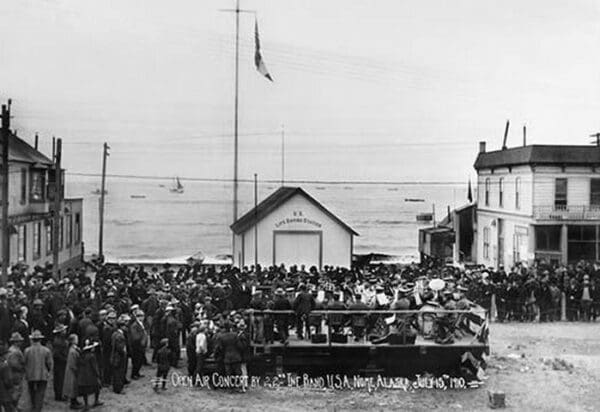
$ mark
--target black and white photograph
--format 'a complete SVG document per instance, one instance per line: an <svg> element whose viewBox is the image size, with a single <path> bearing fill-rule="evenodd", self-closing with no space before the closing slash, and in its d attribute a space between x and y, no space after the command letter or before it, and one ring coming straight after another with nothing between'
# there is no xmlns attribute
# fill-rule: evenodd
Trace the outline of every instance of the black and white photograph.
<svg viewBox="0 0 600 412"><path fill-rule="evenodd" d="M118 412L241 411L596 411L600 409L600 34L600 0L372 0L0 0L0 412L77 411Z"/></svg>

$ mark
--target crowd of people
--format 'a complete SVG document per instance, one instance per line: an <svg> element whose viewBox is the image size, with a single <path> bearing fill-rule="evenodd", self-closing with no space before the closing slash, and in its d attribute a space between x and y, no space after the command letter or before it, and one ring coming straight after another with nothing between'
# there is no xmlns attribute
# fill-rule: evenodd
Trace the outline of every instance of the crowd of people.
<svg viewBox="0 0 600 412"><path fill-rule="evenodd" d="M33 410L41 410L48 382L52 382L55 400L68 402L71 409L88 409L102 404L100 396L102 387L110 387L116 393L123 393L128 382L141 378L144 365L156 364L155 390L164 389L169 370L185 359L189 375L203 375L210 360L226 375L247 375L246 363L251 353L251 343L289 343L291 333L294 339L311 339L316 343L326 327L339 337L380 344L401 332L403 340L424 329L411 317L368 314L373 310L418 310L426 307L444 309L470 309L476 304L490 312L494 299L498 321L560 321L563 298L568 320L595 321L600 312L600 268L589 261L575 265L562 267L537 264L531 268L520 264L508 271L474 267L469 269L429 264L378 267L347 270L326 266L321 272L313 267L226 268L216 270L198 265L173 268L168 264L158 267L128 267L108 264L67 270L59 280L53 279L48 268L15 266L0 293L0 406L10 412L24 402L30 403ZM459 331L459 318L449 315L438 317L435 340L443 344L451 341ZM339 311L326 317L320 310Z"/></svg>

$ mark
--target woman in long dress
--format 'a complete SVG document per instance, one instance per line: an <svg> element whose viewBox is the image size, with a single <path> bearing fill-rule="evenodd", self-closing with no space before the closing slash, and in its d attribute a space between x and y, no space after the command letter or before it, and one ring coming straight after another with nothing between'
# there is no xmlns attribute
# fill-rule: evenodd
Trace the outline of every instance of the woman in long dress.
<svg viewBox="0 0 600 412"><path fill-rule="evenodd" d="M102 405L102 404L99 400L99 396L101 381L100 372L95 352L95 348L99 345L97 342L91 342L87 339L82 350L81 355L78 360L78 391L79 395L83 396L84 404L84 411L89 410L88 397L89 395L93 394L95 398L94 407Z"/></svg>
<svg viewBox="0 0 600 412"><path fill-rule="evenodd" d="M63 396L70 400L70 405L71 409L77 409L81 408L81 404L77 401L78 393L77 373L78 361L80 354L78 344L79 342L77 334L71 334L68 339L69 345L69 349L67 357L67 361L65 370L63 386Z"/></svg>

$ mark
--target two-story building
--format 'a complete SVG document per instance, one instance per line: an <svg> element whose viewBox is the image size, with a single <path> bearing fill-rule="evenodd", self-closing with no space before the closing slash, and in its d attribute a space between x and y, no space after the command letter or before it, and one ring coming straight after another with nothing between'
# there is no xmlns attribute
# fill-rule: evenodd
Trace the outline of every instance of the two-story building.
<svg viewBox="0 0 600 412"><path fill-rule="evenodd" d="M30 267L43 266L53 261L52 240L52 228L54 205L54 170L52 160L12 133L9 137L9 197L8 202L10 250L10 266L20 263L26 264ZM61 195L60 220L58 236L59 252L59 263L62 268L79 265L82 260L82 199L64 199L64 183ZM0 235L0 251L2 241L5 237Z"/></svg>
<svg viewBox="0 0 600 412"><path fill-rule="evenodd" d="M485 142L481 142L479 154L474 165L478 175L477 188L477 262L495 268L500 265L509 266L522 261L531 262L535 259L564 263L573 262L583 259L590 260L600 260L600 147L594 146L560 145L530 145L488 152L485 148Z"/></svg>

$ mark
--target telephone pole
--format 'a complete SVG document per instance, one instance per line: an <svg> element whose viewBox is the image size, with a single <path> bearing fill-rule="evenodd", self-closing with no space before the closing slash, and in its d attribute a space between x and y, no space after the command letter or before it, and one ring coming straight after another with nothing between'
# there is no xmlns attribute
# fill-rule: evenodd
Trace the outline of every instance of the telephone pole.
<svg viewBox="0 0 600 412"><path fill-rule="evenodd" d="M100 193L99 206L99 248L98 255L102 262L104 262L103 243L104 212L105 202L105 192L106 170L106 162L109 155L108 151L110 146L105 142L103 146L103 153L102 172Z"/></svg>
<svg viewBox="0 0 600 412"><path fill-rule="evenodd" d="M281 132L281 186L283 187L285 184L285 131L284 126L282 123Z"/></svg>
<svg viewBox="0 0 600 412"><path fill-rule="evenodd" d="M5 284L8 280L8 270L10 262L10 241L8 216L9 200L9 146L10 124L10 109L11 101L9 98L8 105L2 105L1 110L1 130L0 128L2 143L2 165L1 169L2 183L1 191L2 205L2 222L1 226L2 230L2 275L0 284Z"/></svg>
<svg viewBox="0 0 600 412"><path fill-rule="evenodd" d="M52 265L54 279L59 279L59 241L65 239L60 239L60 233L62 233L61 215L62 199L62 175L61 168L62 146L62 138L57 138L56 142L54 163L55 181L54 203L53 224L52 248L53 252L53 267Z"/></svg>

